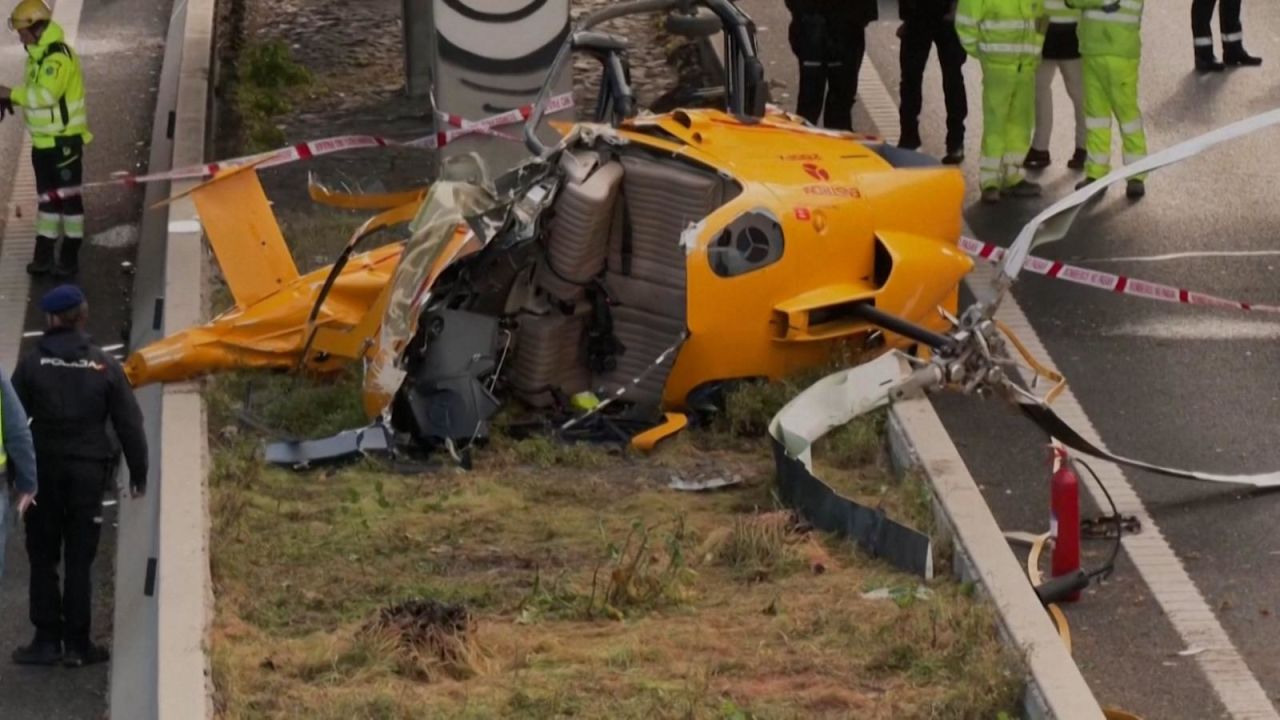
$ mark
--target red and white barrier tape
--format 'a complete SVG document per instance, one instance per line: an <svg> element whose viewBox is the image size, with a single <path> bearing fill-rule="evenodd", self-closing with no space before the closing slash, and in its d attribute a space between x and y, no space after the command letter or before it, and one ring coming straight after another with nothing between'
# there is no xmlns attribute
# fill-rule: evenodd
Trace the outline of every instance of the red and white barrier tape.
<svg viewBox="0 0 1280 720"><path fill-rule="evenodd" d="M436 113L441 121L454 129L438 132L408 141L398 141L375 135L346 135L299 143L279 149L232 159L160 172L140 175L117 173L108 180L86 183L76 187L54 190L38 196L38 203L79 196L88 188L122 185L134 186L151 182L208 178L221 170L248 164L259 163L259 168L268 168L311 159L315 157L356 149L374 147L406 147L424 149L439 149L467 135L478 134L493 136L515 141L520 138L492 129L528 119L533 105L526 106L476 121L467 120L457 115L446 113ZM550 98L546 112L553 113L573 107L574 101L571 92Z"/></svg>
<svg viewBox="0 0 1280 720"><path fill-rule="evenodd" d="M1253 312L1280 313L1280 306L1248 303L1220 298L1215 296L1153 282L1076 266L1028 255L1023 270L1051 278L1126 295L1179 304L1199 305L1234 309ZM998 264L1005 254L1006 249L962 235L959 244L960 249L973 256Z"/></svg>

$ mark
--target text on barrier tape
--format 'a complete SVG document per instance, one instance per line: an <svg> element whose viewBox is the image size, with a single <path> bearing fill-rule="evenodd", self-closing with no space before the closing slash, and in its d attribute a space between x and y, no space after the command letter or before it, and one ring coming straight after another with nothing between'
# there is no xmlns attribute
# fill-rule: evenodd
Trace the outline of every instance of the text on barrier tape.
<svg viewBox="0 0 1280 720"><path fill-rule="evenodd" d="M1025 270L1051 278L1122 294L1173 303L1208 306L1255 312L1280 313L1280 306L1239 302L1167 285L1048 260L1029 255L1024 266ZM967 237L960 237L959 248L972 256L987 260L994 264L1000 262L1005 252L1004 248Z"/></svg>
<svg viewBox="0 0 1280 720"><path fill-rule="evenodd" d="M408 141L398 141L375 135L354 135L338 136L300 143L257 154L161 172L139 175L116 173L109 180L90 182L75 187L55 189L38 196L38 202L48 202L82 195L85 189L117 185L136 185L160 181L203 179L216 174L219 170L255 163L261 168L270 168L349 150L373 147L404 147L433 150L441 148L467 135L480 134L518 141L518 138L492 129L528 119L533 105L526 106L476 121L470 121L453 114L437 113L438 120L454 129L437 132ZM545 112L552 113L574 107L572 93L566 93L550 98Z"/></svg>

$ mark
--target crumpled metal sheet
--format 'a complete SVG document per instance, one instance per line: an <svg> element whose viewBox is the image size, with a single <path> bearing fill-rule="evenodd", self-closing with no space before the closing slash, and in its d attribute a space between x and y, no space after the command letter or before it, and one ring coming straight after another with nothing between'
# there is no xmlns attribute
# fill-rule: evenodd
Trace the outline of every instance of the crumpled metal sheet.
<svg viewBox="0 0 1280 720"><path fill-rule="evenodd" d="M897 568L931 579L934 573L932 543L929 536L892 519L880 509L866 507L842 495L815 475L812 466L812 444L831 430L890 402L890 390L909 375L910 367L903 355L891 351L868 363L827 376L793 398L773 419L770 426L776 469L776 481L780 499L816 528L850 538L873 557L883 558Z"/></svg>

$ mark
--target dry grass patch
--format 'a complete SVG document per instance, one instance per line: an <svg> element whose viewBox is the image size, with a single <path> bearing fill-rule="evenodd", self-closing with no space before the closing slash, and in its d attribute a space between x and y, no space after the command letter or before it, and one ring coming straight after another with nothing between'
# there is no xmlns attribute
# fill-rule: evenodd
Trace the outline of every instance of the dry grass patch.
<svg viewBox="0 0 1280 720"><path fill-rule="evenodd" d="M451 469L425 474L397 474L373 462L303 475L261 465L249 431L229 432L243 379L227 378L210 422L216 448L211 490L214 511L213 564L217 609L212 651L220 718L820 718L991 717L1014 706L1022 682L1017 663L999 643L992 614L953 583L935 582L927 599L898 593L898 601L863 598L863 591L880 587L915 589L916 582L858 554L848 544L810 533L772 499L772 460L761 442L753 452L725 448L712 433L686 433L647 458L609 454L592 447L566 448L545 441L496 439L469 474ZM666 487L671 475L713 472L740 476L742 484L716 493L680 493ZM334 424L334 411L305 413L305 394L289 384L294 411L262 414L298 432ZM873 494L882 471L849 463L843 471Z"/></svg>

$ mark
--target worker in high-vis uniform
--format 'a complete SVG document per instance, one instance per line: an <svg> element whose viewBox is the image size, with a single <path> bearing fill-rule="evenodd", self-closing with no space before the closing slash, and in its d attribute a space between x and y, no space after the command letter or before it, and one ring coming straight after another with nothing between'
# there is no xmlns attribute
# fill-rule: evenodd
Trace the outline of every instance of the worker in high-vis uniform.
<svg viewBox="0 0 1280 720"><path fill-rule="evenodd" d="M9 27L17 32L27 52L24 83L11 89L0 85L0 104L10 111L20 109L32 141L32 156L37 192L42 195L51 191L76 187L81 184L84 147L93 140L87 124L86 97L79 56L66 44L63 30L53 19L49 7L41 0L21 0L10 15ZM84 211L81 197L52 198L39 204L36 222L36 243L33 260L27 267L29 274L68 277L78 272L78 255L84 236ZM63 241L55 263L55 253L60 236Z"/></svg>
<svg viewBox="0 0 1280 720"><path fill-rule="evenodd" d="M1084 10L1078 28L1080 48L1083 59L1087 140L1086 177L1076 187L1083 187L1111 172L1111 130L1114 118L1120 129L1124 165L1131 165L1147 155L1147 143L1138 98L1139 69L1142 45L1141 26L1144 0L1067 0L1067 5ZM1132 200L1145 195L1145 173L1128 179L1126 193Z"/></svg>
<svg viewBox="0 0 1280 720"><path fill-rule="evenodd" d="M1052 81L1055 75L1060 73L1074 109L1075 126L1074 153L1067 163L1068 169L1083 170L1086 160L1086 129L1084 111L1083 71L1077 32L1081 11L1067 6L1065 0L1045 0L1048 21L1040 66L1037 72L1035 129L1031 146L1024 163L1026 168L1037 169L1047 167L1051 162L1049 147L1054 121Z"/></svg>
<svg viewBox="0 0 1280 720"><path fill-rule="evenodd" d="M998 202L1002 195L1029 197L1040 195L1040 185L1026 180L1021 167L1030 146L1034 118L1035 80L1043 45L1046 21L1044 0L959 0L955 21L958 35L966 52L980 61L983 74L983 130L979 176L983 202Z"/></svg>
<svg viewBox="0 0 1280 720"><path fill-rule="evenodd" d="M1191 17L1195 54L1195 67L1200 73L1224 71L1226 65L1237 66L1260 66L1263 60L1246 52L1243 46L1243 32L1241 18L1242 0L1192 0ZM1215 5L1219 11L1219 29L1222 35L1223 61L1219 62L1215 56L1211 22Z"/></svg>

